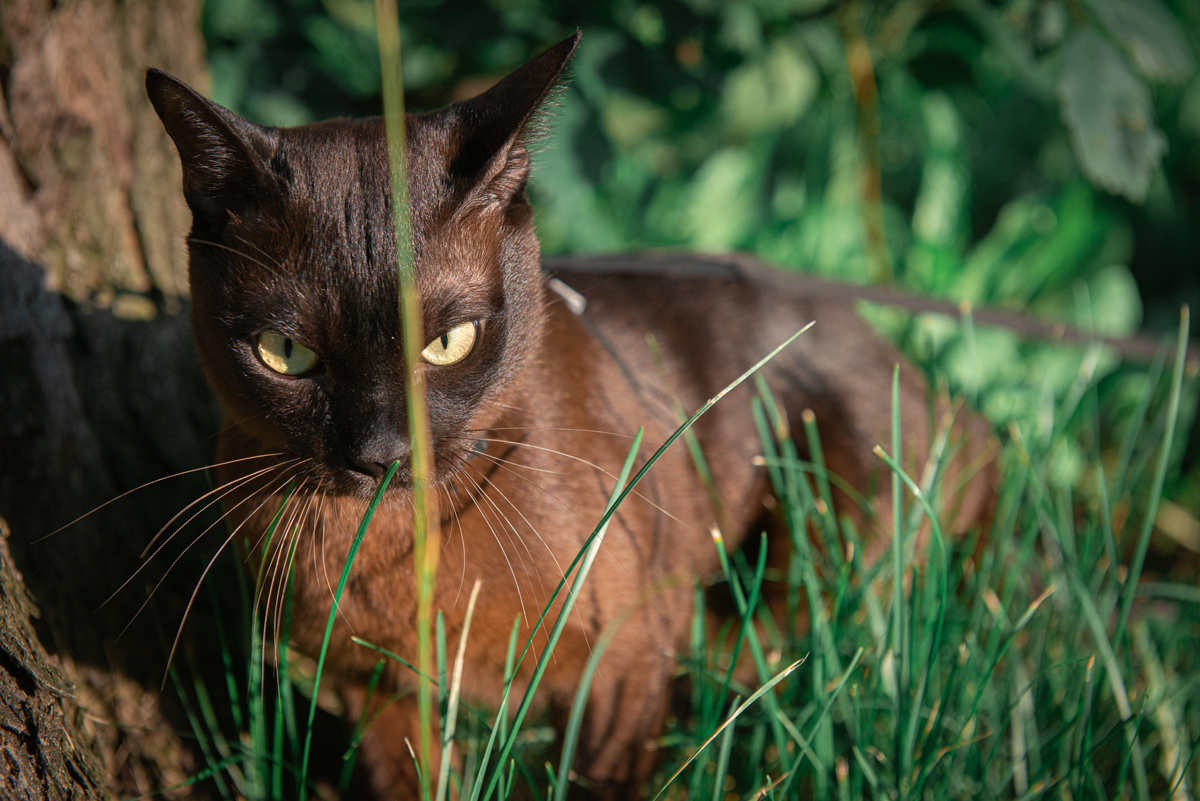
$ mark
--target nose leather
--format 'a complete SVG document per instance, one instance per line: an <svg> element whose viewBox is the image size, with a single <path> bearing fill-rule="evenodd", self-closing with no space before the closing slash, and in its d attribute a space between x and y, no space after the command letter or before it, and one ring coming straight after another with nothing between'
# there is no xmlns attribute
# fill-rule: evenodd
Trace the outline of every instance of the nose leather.
<svg viewBox="0 0 1200 801"><path fill-rule="evenodd" d="M350 469L375 478L381 478L388 467L384 463L360 457L347 455L346 460L347 465Z"/></svg>

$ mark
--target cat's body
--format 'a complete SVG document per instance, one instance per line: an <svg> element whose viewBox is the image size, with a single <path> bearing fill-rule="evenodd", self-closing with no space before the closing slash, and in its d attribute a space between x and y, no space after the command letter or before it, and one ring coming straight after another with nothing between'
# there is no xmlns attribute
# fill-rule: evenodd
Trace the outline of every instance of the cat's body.
<svg viewBox="0 0 1200 801"><path fill-rule="evenodd" d="M805 408L815 411L830 468L860 489L879 468L870 447L888 439L892 367L899 358L855 313L851 301L821 294L818 282L779 279L714 261L695 260L691 278L644 270L646 262L560 263L550 269L588 302L581 314L547 286L523 190L529 167L523 131L575 46L572 39L551 49L480 98L407 122L416 273L427 337L452 351L454 331L474 343L456 363L425 366L444 541L433 606L445 612L448 642L456 640L473 582L483 580L463 672L463 698L495 707L500 699L509 631L519 615L523 636L599 519L637 428L647 427L641 461L678 426L675 400L690 412L811 319L818 324L763 370L795 429ZM292 636L303 652L317 653L343 560L383 466L398 458L402 466L361 547L341 604L327 668L355 707L379 654L350 642L351 634L415 661L417 633L404 377L382 121L339 121L283 131L252 127L163 75L150 74L147 88L182 155L185 191L195 217L192 240L193 329L202 361L228 412L220 447L222 485L274 463L279 466L225 496L231 519L255 538L266 528L287 480L301 479L301 490L284 523L298 532ZM607 651L591 690L577 771L603 787L643 782L654 765L651 743L666 715L674 657L690 630L692 581L719 568L709 531L719 523L733 545L763 516L768 486L745 386L714 407L695 427L726 512L720 522L682 443L669 452L619 511L544 677L539 697L558 706L569 704L592 645L610 621L631 613ZM362 743L376 791L383 798L415 798L413 765L404 738L416 741L416 705L411 694L385 710ZM930 437L924 383L907 367L901 369L901 398L908 455L919 464ZM305 372L288 377L265 349L285 339L320 357ZM959 514L964 523L979 518L989 494L982 479L973 483ZM414 674L393 664L386 689L415 688ZM983 446L983 427L971 420L976 436L963 465ZM535 665L529 659L518 672L518 698ZM660 363L646 343L655 336Z"/></svg>

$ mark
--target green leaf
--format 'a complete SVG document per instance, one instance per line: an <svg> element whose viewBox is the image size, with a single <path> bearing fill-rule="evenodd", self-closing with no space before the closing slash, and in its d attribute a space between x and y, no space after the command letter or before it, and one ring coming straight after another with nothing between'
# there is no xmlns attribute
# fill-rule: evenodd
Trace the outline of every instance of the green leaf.
<svg viewBox="0 0 1200 801"><path fill-rule="evenodd" d="M1155 124L1149 88L1130 70L1120 52L1095 31L1085 29L1076 33L1066 45L1058 90L1064 122L1069 130L1080 166L1093 183L1115 194L1121 194L1136 202L1144 201L1153 173L1167 149L1167 139Z"/></svg>
<svg viewBox="0 0 1200 801"><path fill-rule="evenodd" d="M706 160L697 172L689 188L689 198L685 209L686 221L685 226L693 247L706 251L727 251L736 247L753 227L759 215L759 184L761 164L743 148L729 147L718 151Z"/></svg>
<svg viewBox="0 0 1200 801"><path fill-rule="evenodd" d="M820 79L816 69L798 41L778 41L772 45L763 57L746 63L732 72L725 83L722 95L722 112L731 131L737 134L747 134L783 128L794 124L810 106L820 86Z"/></svg>
<svg viewBox="0 0 1200 801"><path fill-rule="evenodd" d="M1139 71L1151 81L1163 83L1181 83L1192 74L1195 64L1185 33L1168 8L1158 0L1085 0L1086 5L1108 30L1128 51Z"/></svg>
<svg viewBox="0 0 1200 801"><path fill-rule="evenodd" d="M346 28L327 17L312 16L305 19L302 26L305 36L316 52L317 66L335 80L350 97L365 98L375 95L381 88L379 50L373 34L367 35Z"/></svg>
<svg viewBox="0 0 1200 801"><path fill-rule="evenodd" d="M233 41L256 40L267 40L279 34L281 21L275 8L269 3L262 0L210 0L204 4L203 21L206 37Z"/></svg>
<svg viewBox="0 0 1200 801"><path fill-rule="evenodd" d="M1131 336L1137 332L1142 318L1142 305L1136 282L1126 265L1113 264L1103 268L1087 280L1091 321L1079 320L1080 325L1089 323L1099 335L1119 337Z"/></svg>

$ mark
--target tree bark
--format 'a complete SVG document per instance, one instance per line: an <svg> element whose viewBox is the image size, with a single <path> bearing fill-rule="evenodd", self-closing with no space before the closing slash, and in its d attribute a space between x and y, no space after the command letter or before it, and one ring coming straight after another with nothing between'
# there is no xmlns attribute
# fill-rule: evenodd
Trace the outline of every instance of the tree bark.
<svg viewBox="0 0 1200 801"><path fill-rule="evenodd" d="M200 569L185 556L146 612L136 615L170 559L157 558L108 604L97 610L139 567L142 548L170 515L206 491L202 473L151 486L133 503L117 503L46 539L49 533L129 489L210 461L220 417L193 356L186 316L186 257L183 238L189 223L174 151L144 94L144 68L157 65L200 87L205 83L197 0L0 0L0 515L12 525L12 565L0 547L0 759L18 784L0 796L32 799L130 797L180 784L204 767L177 732L190 730L181 704L188 690L161 690L168 648ZM212 638L211 621L193 620L187 629L195 638ZM21 584L21 576L44 614L31 626L32 603ZM183 668L199 679L205 672L200 658ZM195 549L211 556L216 547L203 540ZM214 607L203 594L198 612ZM196 649L215 659L217 648Z"/></svg>
<svg viewBox="0 0 1200 801"><path fill-rule="evenodd" d="M83 717L58 661L48 657L35 636L29 618L39 614L12 562L7 545L9 534L7 524L0 520L0 787L9 799L97 799L106 797L104 775L90 738L83 734Z"/></svg>

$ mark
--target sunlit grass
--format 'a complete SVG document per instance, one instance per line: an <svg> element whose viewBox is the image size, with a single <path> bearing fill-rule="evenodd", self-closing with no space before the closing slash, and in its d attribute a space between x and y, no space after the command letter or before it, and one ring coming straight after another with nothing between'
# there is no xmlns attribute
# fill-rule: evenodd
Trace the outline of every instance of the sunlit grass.
<svg viewBox="0 0 1200 801"><path fill-rule="evenodd" d="M698 582L691 648L679 658L679 673L690 685L690 704L676 712L659 742L663 766L647 794L673 798L1037 798L1187 798L1196 786L1200 725L1200 675L1194 647L1200 628L1200 600L1193 586L1157 582L1136 587L1137 557L1166 475L1182 397L1196 389L1178 357L1160 387L1146 384L1139 443L1099 441L1096 454L1152 453L1154 468L1120 487L1107 478L1106 460L1097 457L1082 486L1064 486L1052 480L1051 438L1013 429L1002 452L998 508L985 543L941 539L938 469L925 471L923 486L896 467L895 453L878 448L882 466L896 475L904 490L899 517L906 537L927 521L933 536L923 553L899 548L902 582L894 582L893 551L873 565L863 564L862 533L831 514L815 425L804 432L814 461L802 460L764 383L750 411L759 419L764 458L794 547L786 574L768 576L762 550L754 563L713 539L723 570ZM505 696L501 710L475 709L458 696L457 669L446 671L471 645L465 632L455 653L448 653L444 636L436 637L436 671L425 675L438 704L460 712L443 716L439 745L467 756L430 779L431 795L477 799L520 797L565 798L590 679L623 619L616 619L596 643L560 743L545 744L546 727L526 717L537 681L521 700ZM202 773L224 797L282 798L304 789L302 751L287 721L289 703L313 703L320 677L303 687L255 674L266 645L256 639L246 671L231 669L230 687L250 676L250 697L229 696L246 736L221 736L212 707L218 696L192 681L190 715L208 764ZM760 595L767 579L785 585L790 619L807 606L812 624L805 630L770 620ZM559 631L602 536L606 515L559 585L569 602L554 620ZM738 611L715 638L706 634L706 587L726 582ZM514 627L504 677L510 683L529 646ZM630 475L636 442L610 502L610 513L648 468ZM753 656L758 684L741 686L732 670L743 648ZM354 746L347 751L341 792L349 792ZM1153 607L1124 604L1130 596L1158 598ZM1121 526L1113 526L1112 507L1130 509ZM355 745L369 720L354 726ZM369 537L369 513L358 532ZM935 460L946 444L934 441Z"/></svg>

